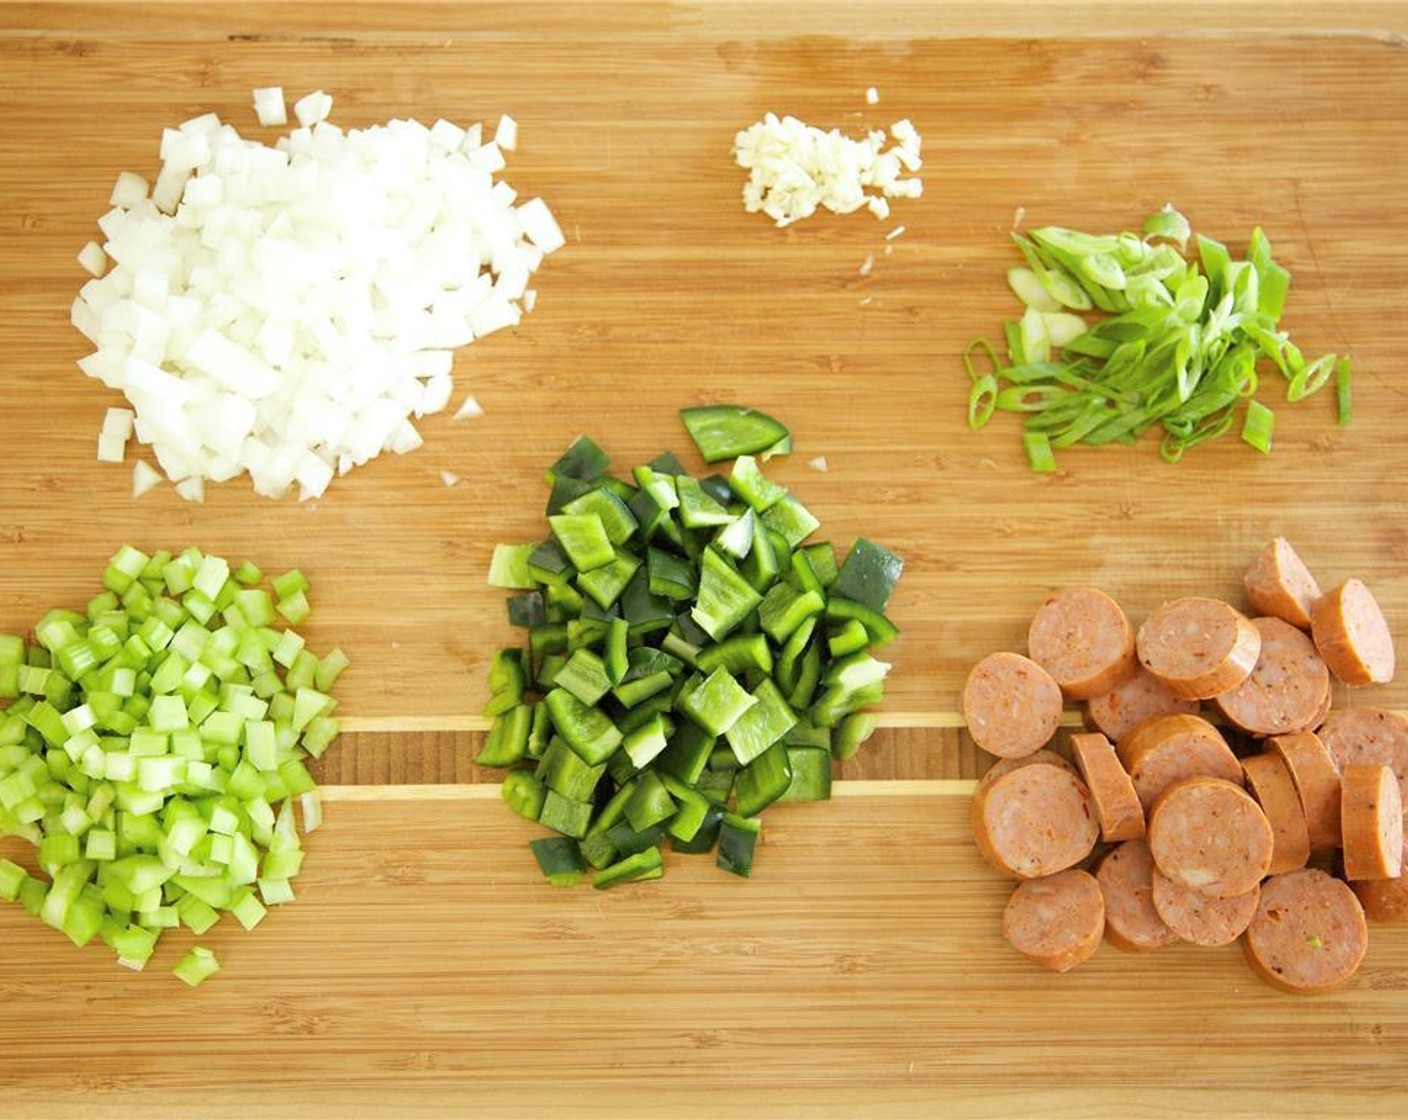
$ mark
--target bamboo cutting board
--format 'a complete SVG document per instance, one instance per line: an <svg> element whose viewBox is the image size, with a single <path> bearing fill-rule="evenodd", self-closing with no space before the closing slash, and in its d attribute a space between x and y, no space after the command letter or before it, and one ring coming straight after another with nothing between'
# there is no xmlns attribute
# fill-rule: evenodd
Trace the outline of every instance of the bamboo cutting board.
<svg viewBox="0 0 1408 1120"><path fill-rule="evenodd" d="M969 664L994 648L1019 648L1034 604L1064 582L1099 583L1137 617L1177 593L1235 594L1242 567L1271 533L1289 536L1328 585L1355 574L1372 585L1398 634L1408 633L1408 533L1399 484L1408 466L1402 278L1408 271L1408 63L1395 4L1126 6L1090 4L850 4L6 5L0 22L0 631L26 630L48 606L85 603L118 545L199 546L277 570L298 564L314 579L313 648L343 645L355 662L338 687L351 731L324 761L329 824L313 838L298 901L252 934L210 933L227 972L189 993L161 967L135 977L0 906L0 1115L544 1115L1114 1115L1402 1112L1408 1039L1408 929L1380 930L1352 988L1317 1000L1290 1000L1255 983L1234 949L1127 957L1107 949L1070 977L1042 975L1005 949L996 921L1007 892L970 849L966 799L982 761L958 731L957 692ZM493 543L541 536L542 470L577 433L591 433L625 466L686 442L677 409L717 398L742 400L788 422L799 450L775 468L841 545L865 533L906 556L885 725L830 804L769 811L765 849L751 885L677 858L663 883L555 893L538 883L517 822L473 765L488 653L514 637L484 576ZM523 325L460 352L456 392L480 399L483 419L424 423L425 448L354 471L317 503L267 502L236 481L189 507L165 487L133 504L129 471L93 461L97 427L114 396L75 371L85 343L66 321L82 273L74 262L122 168L154 174L160 129L210 109L257 138L247 91L271 83L335 94L334 122L361 127L395 116L521 122L507 181L550 202L570 240L541 270L539 306ZM1269 459L1228 438L1169 468L1152 447L1065 454L1055 477L1027 473L1013 422L968 432L961 348L1013 310L1004 282L1012 226L1132 227L1168 199L1237 251L1260 222L1295 277L1285 322L1306 352L1351 351L1356 361L1354 425L1336 429L1328 397L1281 409ZM731 135L769 109L852 131L909 117L925 137L924 199L898 202L891 221L823 216L782 232L741 209ZM1355 699L1408 708L1402 682Z"/></svg>
<svg viewBox="0 0 1408 1120"><path fill-rule="evenodd" d="M3 1111L12 1116L365 1116L527 1116L1038 1117L1240 1115L1324 1116L1401 1114L1408 938L1379 932L1354 989L1309 1000L1277 994L1252 977L1236 945L1217 950L1178 946L1136 959L1104 946L1088 964L1062 977L1016 962L998 932L1007 891L975 853L967 825L968 783L851 783L831 804L770 809L756 877L747 883L719 873L706 861L677 859L662 882L615 890L554 892L523 873L524 842L535 831L470 786L407 791L396 798L363 786L330 790L330 824L313 836L299 899L248 936L235 926L205 935L228 970L190 993L165 973L178 951L165 943L145 974L115 969L103 952L56 951L52 932L31 922L5 921Z"/></svg>

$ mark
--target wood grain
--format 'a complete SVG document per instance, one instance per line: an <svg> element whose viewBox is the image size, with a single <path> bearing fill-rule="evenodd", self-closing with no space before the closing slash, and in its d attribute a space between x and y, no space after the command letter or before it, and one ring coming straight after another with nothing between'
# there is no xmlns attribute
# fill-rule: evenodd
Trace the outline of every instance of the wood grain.
<svg viewBox="0 0 1408 1120"><path fill-rule="evenodd" d="M1399 290L1408 265L1408 219L1401 184L1408 175L1408 54L1390 38L1308 37L854 41L820 35L791 9L743 21L738 37L700 30L683 9L613 9L627 24L650 21L649 50L627 35L613 45L605 5L591 51L541 31L530 4L516 18L491 7L483 32L433 38L428 24L384 40L371 31L325 39L283 36L215 35L210 16L120 18L105 6L54 9L61 32L35 34L48 9L14 8L15 29L0 36L0 94L12 124L0 134L0 368L9 403L0 417L0 629L25 629L48 606L86 601L106 557L122 542L201 546L308 571L314 580L313 646L343 645L353 656L343 710L353 717L465 724L482 705L487 652L510 637L500 595L483 584L492 544L541 535L541 470L576 433L592 432L626 465L684 441L676 409L709 398L741 398L785 418L797 435L798 455L776 468L841 544L864 532L901 551L909 565L892 610L902 628L887 711L924 723L952 722L961 675L981 652L1018 645L1034 603L1061 582L1098 582L1139 616L1172 593L1234 593L1240 569L1270 532L1288 534L1328 582L1354 573L1371 583L1400 632L1408 615L1399 479L1408 463ZM214 487L204 507L186 506L168 488L132 503L126 470L93 462L94 433L113 395L74 370L83 342L64 320L81 277L72 256L91 234L118 169L152 169L160 127L209 109L249 127L248 89L270 81L334 91L340 123L361 126L395 115L519 118L523 137L508 180L551 201L572 240L542 271L539 309L518 329L467 348L457 360L459 392L474 391L489 413L475 422L427 421L425 449L353 472L314 505L256 499L243 482ZM1013 304L1003 285L1013 218L1108 228L1132 223L1174 198L1202 229L1238 244L1261 221L1296 278L1286 322L1307 350L1352 349L1358 362L1356 424L1340 431L1326 397L1280 411L1275 454L1266 460L1231 438L1170 468L1148 447L1067 454L1054 478L1026 472L1011 422L968 432L959 351L977 333L993 333ZM926 137L925 198L897 206L893 222L823 217L782 232L742 210L728 148L733 131L768 108L851 128L910 116ZM463 29L469 10L441 6L434 12ZM861 91L879 84L883 102L868 110ZM1377 697L1400 706L1408 694L1400 684ZM806 466L820 452L830 461L825 475ZM446 489L442 468L466 480Z"/></svg>
<svg viewBox="0 0 1408 1120"><path fill-rule="evenodd" d="M986 762L959 728L956 698L967 665L993 648L1017 648L1041 595L1067 581L1101 584L1138 617L1174 593L1235 594L1241 568L1270 533L1289 535L1328 584L1354 574L1370 582L1399 634L1408 622L1408 537L1399 482L1408 467L1401 290L1408 267L1408 20L1401 2L1061 3L516 3L0 4L0 631L28 629L46 607L86 602L117 545L198 545L277 570L298 564L314 578L313 648L340 644L355 658L340 690L351 731L320 764L329 821L312 839L298 900L251 935L219 926L208 937L226 971L188 992L167 971L189 940L175 935L139 976L0 905L0 1116L362 1116L1139 1117L1400 1115L1407 1108L1408 935L1376 928L1365 968L1346 991L1298 1001L1255 982L1234 948L1125 956L1106 948L1072 976L1042 974L1004 946L997 922L1007 891L971 849L967 795ZM770 809L755 881L742 884L703 861L672 858L667 879L603 894L543 887L523 845L534 830L498 805L493 773L475 769L488 651L513 637L484 574L493 543L540 535L541 469L579 432L595 434L624 465L684 443L679 406L730 396L776 413L794 429L799 453L776 468L841 544L864 532L906 555L886 723L825 805ZM354 472L315 505L266 502L235 482L190 507L165 488L133 504L126 470L93 462L97 426L113 396L74 369L85 348L66 316L82 277L72 257L92 235L118 170L154 171L160 128L212 109L255 137L247 90L270 83L334 92L338 123L518 117L523 138L506 178L551 202L571 240L541 273L539 308L525 323L459 354L456 397L473 391L488 411L476 422L428 421L425 449ZM1026 472L1011 423L968 432L960 351L1012 310L1003 282L1013 221L1122 228L1172 198L1201 230L1240 245L1259 221L1296 277L1285 322L1308 351L1351 350L1357 363L1355 425L1336 430L1328 399L1280 411L1272 458L1226 440L1167 468L1151 448L1066 455L1054 478ZM883 222L823 217L782 232L741 210L731 135L769 109L852 130L909 116L926 138L925 196ZM1408 708L1402 682L1354 699Z"/></svg>
<svg viewBox="0 0 1408 1120"><path fill-rule="evenodd" d="M392 733L351 733L340 737L335 747L313 765L313 773L321 784L432 785L450 783L500 783L503 770L475 766L471 760L483 747L485 735L480 732L413 731ZM970 738L954 729L888 729L880 729L855 758L834 766L839 780L941 780L977 777L986 766Z"/></svg>
<svg viewBox="0 0 1408 1120"><path fill-rule="evenodd" d="M325 828L313 836L299 899L251 934L220 926L206 935L225 971L192 992L167 973L188 935L174 936L143 975L116 968L103 948L78 950L9 907L1 908L0 1112L22 1117L433 1116L537 1117L570 1109L572 1116L929 1117L1264 1116L1272 1098L1279 1116L1394 1115L1408 1102L1401 1075L1408 1034L1408 937L1377 927L1362 971L1347 990L1308 1000L1284 996L1254 980L1236 947L1209 951L1183 945L1136 957L1103 947L1085 967L1062 977L1040 971L1007 949L998 924L1008 889L973 852L962 785L952 793L842 796L828 806L787 806L771 812L754 880L744 884L697 858L670 857L666 879L607 892L551 890L525 865L530 828L472 789L450 788L442 799L391 800L364 786L329 802Z"/></svg>

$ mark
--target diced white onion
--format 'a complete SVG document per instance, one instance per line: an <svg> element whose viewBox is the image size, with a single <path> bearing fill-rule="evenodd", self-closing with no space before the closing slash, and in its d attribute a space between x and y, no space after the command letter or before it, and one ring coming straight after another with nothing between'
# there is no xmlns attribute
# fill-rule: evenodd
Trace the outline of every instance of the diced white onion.
<svg viewBox="0 0 1408 1120"><path fill-rule="evenodd" d="M135 415L131 409L111 407L106 410L101 433L111 436L124 442L131 438L133 432Z"/></svg>
<svg viewBox="0 0 1408 1120"><path fill-rule="evenodd" d="M835 128L826 133L793 117L767 113L762 120L737 133L734 145L735 160L750 176L742 191L746 211L766 213L780 227L813 215L820 207L844 215L866 207L881 221L889 215L888 197L918 197L923 188L919 178L900 179L901 171L916 172L922 165L919 135L907 119L895 123L889 131L896 144L886 149L887 134L873 129L861 140L849 138Z"/></svg>
<svg viewBox="0 0 1408 1120"><path fill-rule="evenodd" d="M100 432L97 443L97 458L99 462L121 463L125 456L125 440L120 439L107 432Z"/></svg>
<svg viewBox="0 0 1408 1120"><path fill-rule="evenodd" d="M874 86L867 88L865 96L868 105L875 105L879 103L880 97L878 89Z"/></svg>
<svg viewBox="0 0 1408 1120"><path fill-rule="evenodd" d="M441 470L439 473L441 480L446 487L452 487L460 481L460 476L453 472L446 470Z"/></svg>
<svg viewBox="0 0 1408 1120"><path fill-rule="evenodd" d="M135 206L147 199L150 187L148 181L143 177L133 172L124 171L119 174L114 184L109 201L109 206L127 209Z"/></svg>
<svg viewBox="0 0 1408 1120"><path fill-rule="evenodd" d="M133 467L132 494L134 499L139 498L159 484L162 477L160 473L143 460L136 460Z"/></svg>
<svg viewBox="0 0 1408 1120"><path fill-rule="evenodd" d="M498 147L504 151L513 151L517 149L518 129L516 120L508 115L502 115L496 130L494 140Z"/></svg>
<svg viewBox="0 0 1408 1120"><path fill-rule="evenodd" d="M517 208L516 214L520 225L524 233L535 246L545 254L553 252L565 244L565 239L559 226L551 212L541 198L533 198Z"/></svg>
<svg viewBox="0 0 1408 1120"><path fill-rule="evenodd" d="M101 277L107 269L107 258L101 245L94 241L88 241L78 255L77 259L79 264L91 275L96 278Z"/></svg>
<svg viewBox="0 0 1408 1120"><path fill-rule="evenodd" d="M483 409L475 397L471 395L467 396L452 418L454 420L483 416Z"/></svg>
<svg viewBox="0 0 1408 1120"><path fill-rule="evenodd" d="M281 127L287 124L287 112L282 86L255 88L253 94L253 106L260 125Z"/></svg>
<svg viewBox="0 0 1408 1120"><path fill-rule="evenodd" d="M808 461L808 465L816 470L824 472L830 468L826 458L823 454Z"/></svg>
<svg viewBox="0 0 1408 1120"><path fill-rule="evenodd" d="M190 477L178 482L175 487L177 494L184 500L199 504L204 502L204 480L200 477Z"/></svg>
<svg viewBox="0 0 1408 1120"><path fill-rule="evenodd" d="M319 89L306 95L294 103L294 111L299 124L305 128L309 128L328 119L333 103L332 97Z"/></svg>
<svg viewBox="0 0 1408 1120"><path fill-rule="evenodd" d="M326 120L333 99L319 90L294 104L300 126L270 146L246 140L212 113L196 117L162 134L163 165L154 183L125 171L113 186L112 209L98 221L104 239L85 248L80 259L95 278L84 284L72 308L72 322L96 347L78 363L85 374L125 393L132 406L127 429L105 428L99 454L120 457L122 444L135 433L187 500L202 501L205 483L248 473L257 493L277 498L296 484L303 499L321 496L333 478L387 451L406 454L422 444L412 419L443 411L453 395L453 348L518 323L537 298L530 283L544 256L564 244L561 228L541 198L518 204L515 190L494 177L517 138L512 117L502 117L493 141L482 143L483 127L402 120L346 132ZM253 92L262 121L285 109L280 86ZM134 496L146 492L158 477L147 463L134 466ZM469 396L455 418L483 412Z"/></svg>

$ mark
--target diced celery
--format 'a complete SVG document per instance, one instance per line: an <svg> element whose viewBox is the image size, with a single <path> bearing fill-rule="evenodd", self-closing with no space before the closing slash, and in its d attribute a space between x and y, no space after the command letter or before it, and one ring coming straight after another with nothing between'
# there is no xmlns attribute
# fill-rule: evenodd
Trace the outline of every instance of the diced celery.
<svg viewBox="0 0 1408 1120"><path fill-rule="evenodd" d="M7 901L16 901L19 897L20 891L28 875L23 867L7 859L0 859L0 897Z"/></svg>
<svg viewBox="0 0 1408 1120"><path fill-rule="evenodd" d="M191 987L197 986L221 969L213 951L197 945L191 949L177 964L173 969L173 974Z"/></svg>

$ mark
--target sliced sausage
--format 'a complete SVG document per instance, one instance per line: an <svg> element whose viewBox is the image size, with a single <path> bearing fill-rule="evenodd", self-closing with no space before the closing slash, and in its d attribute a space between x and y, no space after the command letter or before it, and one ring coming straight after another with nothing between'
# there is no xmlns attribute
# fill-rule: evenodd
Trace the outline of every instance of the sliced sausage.
<svg viewBox="0 0 1408 1120"><path fill-rule="evenodd" d="M1179 885L1156 868L1153 873L1152 901L1159 918L1176 937L1200 946L1213 947L1230 944L1244 933L1256 912L1260 897L1259 883L1243 894L1225 898L1214 898Z"/></svg>
<svg viewBox="0 0 1408 1120"><path fill-rule="evenodd" d="M1388 767L1369 764L1352 763L1343 768L1341 808L1345 878L1352 880L1395 879L1402 875L1403 833L1403 805L1397 779Z"/></svg>
<svg viewBox="0 0 1408 1120"><path fill-rule="evenodd" d="M1134 840L1122 844L1108 853L1101 862L1096 875L1105 904L1105 938L1116 948L1126 951L1154 950L1179 939L1158 914L1152 898L1154 865L1148 846L1143 840Z"/></svg>
<svg viewBox="0 0 1408 1120"><path fill-rule="evenodd" d="M1310 853L1309 838L1304 811L1291 774L1281 756L1274 752L1242 758L1241 763L1247 784L1271 824L1274 837L1273 857L1268 874L1279 874L1307 865Z"/></svg>
<svg viewBox="0 0 1408 1120"><path fill-rule="evenodd" d="M1321 597L1312 610L1312 635L1322 657L1338 678L1350 685L1390 682L1393 678L1395 669L1395 652L1392 636L1386 619L1368 587L1357 579L1350 579Z"/></svg>
<svg viewBox="0 0 1408 1120"><path fill-rule="evenodd" d="M1311 724L1311 728L1317 730L1321 729L1330 715L1333 701L1333 688L1326 692L1321 706Z"/></svg>
<svg viewBox="0 0 1408 1120"><path fill-rule="evenodd" d="M1322 594L1319 585L1302 560L1284 538L1275 537L1251 564L1244 575L1244 587L1249 605L1256 613L1277 617L1303 630L1310 629L1312 607Z"/></svg>
<svg viewBox="0 0 1408 1120"><path fill-rule="evenodd" d="M1062 699L1059 687L1047 672L1030 659L1011 652L998 652L985 657L969 674L962 695L962 712L972 738L979 747L999 757L1014 758L1033 753L1047 743L1054 734L1061 718Z"/></svg>
<svg viewBox="0 0 1408 1120"><path fill-rule="evenodd" d="M1253 670L1260 650L1261 634L1244 615L1223 601L1198 597L1174 599L1155 610L1139 629L1135 642L1139 662L1176 694L1193 700L1208 699L1236 688Z"/></svg>
<svg viewBox="0 0 1408 1120"><path fill-rule="evenodd" d="M1311 852L1325 851L1338 847L1341 841L1340 800L1340 775L1333 759L1324 744L1314 732L1301 732L1293 734L1268 738L1267 744L1283 760L1293 779L1305 816Z"/></svg>
<svg viewBox="0 0 1408 1120"><path fill-rule="evenodd" d="M1105 736L1097 733L1078 733L1072 735L1070 741L1073 758L1080 773L1090 790L1101 826L1101 838L1108 843L1140 839L1145 831L1144 811L1131 779L1121 764L1113 747Z"/></svg>
<svg viewBox="0 0 1408 1120"><path fill-rule="evenodd" d="M1368 936L1364 913L1353 892L1341 881L1320 870L1308 868L1273 877L1262 885L1260 904L1242 943L1251 968L1267 983L1287 992L1307 994L1328 990L1348 980L1358 968L1367 950Z"/></svg>
<svg viewBox="0 0 1408 1120"><path fill-rule="evenodd" d="M1010 878L1029 879L1050 875L1079 863L1089 855L1098 839L1099 827L1086 785L1071 770L1050 764L1033 764L1018 768L977 789L972 805L972 825L979 850L1000 873Z"/></svg>
<svg viewBox="0 0 1408 1120"><path fill-rule="evenodd" d="M1127 680L1137 668L1133 628L1119 604L1104 592L1092 587L1072 587L1061 590L1044 601L1031 622L1028 634L1028 655L1049 672L1067 697L1080 701L1102 694Z"/></svg>
<svg viewBox="0 0 1408 1120"><path fill-rule="evenodd" d="M1236 688L1214 698L1215 705L1231 723L1251 735L1264 736L1312 729L1330 691L1329 671L1310 638L1300 630L1279 618L1263 617L1252 620L1261 637L1260 653L1252 673Z"/></svg>
<svg viewBox="0 0 1408 1120"><path fill-rule="evenodd" d="M1105 926L1105 910L1101 891L1094 877L1085 871L1072 869L1022 883L1015 889L1004 910L1003 927L1006 938L1017 951L1046 968L1059 972L1065 972L1090 958L1099 946Z"/></svg>
<svg viewBox="0 0 1408 1120"><path fill-rule="evenodd" d="M1074 765L1055 751L1043 749L1029 755L1013 759L997 759L980 778L979 785L990 784L1006 774L1024 766L1038 764L1055 765L1072 773L1076 772Z"/></svg>
<svg viewBox="0 0 1408 1120"><path fill-rule="evenodd" d="M1400 793L1408 802L1408 719L1396 712L1372 707L1355 707L1332 712L1321 725L1318 734L1337 766L1342 770L1351 763L1368 763L1385 765L1394 771L1400 785Z"/></svg>
<svg viewBox="0 0 1408 1120"><path fill-rule="evenodd" d="M1242 772L1236 757L1218 730L1212 724L1198 716L1181 714L1154 718L1138 726L1117 745L1119 759L1129 774L1146 814L1160 795L1174 782L1198 775L1207 775L1239 784Z"/></svg>
<svg viewBox="0 0 1408 1120"><path fill-rule="evenodd" d="M1117 742L1141 722L1159 715L1182 714L1197 714L1199 702L1180 697L1140 665L1131 677L1108 692L1087 701L1085 708L1085 722L1090 729L1102 733L1113 742Z"/></svg>
<svg viewBox="0 0 1408 1120"><path fill-rule="evenodd" d="M1164 792L1154 806L1148 821L1148 842L1157 869L1180 886L1218 899L1249 893L1262 879L1270 866L1274 844L1272 828L1258 805L1240 786L1220 779L1201 776L1180 781Z"/></svg>
<svg viewBox="0 0 1408 1120"><path fill-rule="evenodd" d="M1401 874L1399 878L1355 881L1350 885L1370 920L1383 923L1395 923L1408 922L1408 874ZM1402 866L1408 871L1408 829L1405 829L1405 840L1402 852Z"/></svg>

